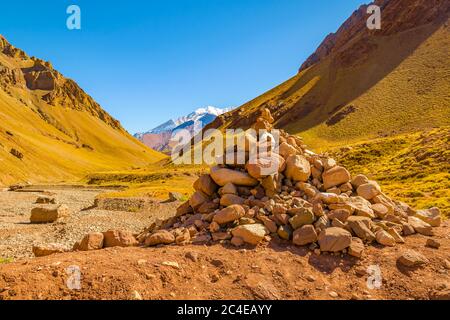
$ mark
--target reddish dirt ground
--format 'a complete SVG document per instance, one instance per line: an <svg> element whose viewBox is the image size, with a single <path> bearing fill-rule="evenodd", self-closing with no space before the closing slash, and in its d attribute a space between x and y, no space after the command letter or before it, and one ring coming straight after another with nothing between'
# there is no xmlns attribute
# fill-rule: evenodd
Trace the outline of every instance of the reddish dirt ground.
<svg viewBox="0 0 450 320"><path fill-rule="evenodd" d="M363 259L359 260L348 256L316 255L306 248L293 246L288 244L272 242L256 248L235 249L221 244L210 246L171 246L160 248L112 248L99 251L67 253L41 258L31 259L0 265L0 299L142 299L288 299L296 300L311 299L431 299L436 298L449 299L450 278L445 259L450 260L450 224L447 220L442 227L435 229L436 238L441 244L440 250L425 247L426 237L419 235L407 237L406 244L391 248L371 246L366 250ZM406 268L397 263L397 259L405 249L412 249L425 255L431 262L418 269ZM69 278L67 271L68 266L78 266L81 271L81 290L69 290L66 283ZM367 285L369 276L365 271L372 265L379 266L382 276L381 288L370 290ZM198 256L196 263L185 255L189 253ZM169 265L175 261L179 266Z"/></svg>

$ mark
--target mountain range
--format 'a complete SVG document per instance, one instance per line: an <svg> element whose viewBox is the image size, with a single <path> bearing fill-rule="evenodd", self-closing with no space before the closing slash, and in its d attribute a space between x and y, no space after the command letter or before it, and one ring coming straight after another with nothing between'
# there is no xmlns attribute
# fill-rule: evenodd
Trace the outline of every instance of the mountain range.
<svg viewBox="0 0 450 320"><path fill-rule="evenodd" d="M145 133L138 133L134 135L139 140L152 149L163 152L170 152L170 141L173 134L180 130L188 130L192 134L196 131L198 131L215 120L219 115L232 110L230 109L222 109L210 106L204 108L200 108L187 115L174 120L170 120Z"/></svg>

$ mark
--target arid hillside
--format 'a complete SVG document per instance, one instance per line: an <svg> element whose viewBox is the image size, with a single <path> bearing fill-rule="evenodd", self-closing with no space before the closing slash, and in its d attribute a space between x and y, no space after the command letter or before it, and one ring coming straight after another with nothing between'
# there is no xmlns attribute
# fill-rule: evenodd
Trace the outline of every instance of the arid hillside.
<svg viewBox="0 0 450 320"><path fill-rule="evenodd" d="M53 68L52 64L30 56L23 51L10 44L4 37L0 37L0 185L21 182L53 182L78 180L90 171L126 169L159 161L164 156L146 147L126 132L119 123L106 112L72 80L66 78Z"/></svg>
<svg viewBox="0 0 450 320"><path fill-rule="evenodd" d="M449 2L444 0L378 0L374 2L381 7L382 21L381 30L370 30L365 26L369 16L366 5L359 8L339 29L336 33L330 34L302 66L298 74L284 83L235 110L220 117L213 123L212 127L247 127L255 121L262 107L270 108L277 125L293 134L300 134L308 145L314 148L358 141L364 139L450 125L450 49Z"/></svg>

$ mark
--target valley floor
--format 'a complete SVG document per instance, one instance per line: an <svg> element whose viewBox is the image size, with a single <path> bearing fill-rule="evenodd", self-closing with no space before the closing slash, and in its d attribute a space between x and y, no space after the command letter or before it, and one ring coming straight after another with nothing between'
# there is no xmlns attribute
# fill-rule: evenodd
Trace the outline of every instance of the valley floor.
<svg viewBox="0 0 450 320"><path fill-rule="evenodd" d="M442 227L436 229L436 239L443 245L438 250L425 247L426 237L417 235L406 238L406 244L391 248L369 247L361 261L348 256L316 255L304 247L298 247L274 241L255 248L248 247L239 250L219 244L211 246L170 246L162 248L112 248L99 251L68 253L0 265L0 299L197 299L369 299L450 299L450 270L444 259L450 259L450 225L447 220ZM397 258L408 248L424 254L431 261L422 268L416 269L405 268L397 263ZM69 290L66 284L71 275L66 269L72 265L81 270L81 290ZM377 268L381 271L381 288L371 290L367 284L374 283L367 271L370 266Z"/></svg>
<svg viewBox="0 0 450 320"><path fill-rule="evenodd" d="M148 207L141 210L133 208L134 203L130 200L128 205L126 201L118 201L110 203L107 210L94 206L95 198L106 192L110 192L114 190L76 187L50 187L43 189L39 187L32 187L24 192L12 192L6 191L0 192L0 259L14 259L28 257L33 257L32 248L33 244L42 244L55 243L63 245L69 249L86 234L90 232L103 232L109 229L123 229L138 233L148 226L157 218L165 218L172 215L177 204L159 204L159 201L149 201ZM41 195L49 195L56 198L58 204L66 204L71 212L70 217L52 224L30 224L30 213L32 208L36 207L35 200Z"/></svg>

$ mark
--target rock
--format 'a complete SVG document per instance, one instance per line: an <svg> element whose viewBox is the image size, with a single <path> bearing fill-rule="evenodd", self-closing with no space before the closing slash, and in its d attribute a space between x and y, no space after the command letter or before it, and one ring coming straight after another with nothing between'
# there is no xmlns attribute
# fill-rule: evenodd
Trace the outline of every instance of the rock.
<svg viewBox="0 0 450 320"><path fill-rule="evenodd" d="M374 181L371 181L368 183L360 185L357 189L357 194L367 200L371 200L372 199L380 194L381 194L381 189L379 185Z"/></svg>
<svg viewBox="0 0 450 320"><path fill-rule="evenodd" d="M279 153L284 159L288 159L289 157L297 154L298 152L296 148L286 142L284 142L280 144L279 149Z"/></svg>
<svg viewBox="0 0 450 320"><path fill-rule="evenodd" d="M333 210L344 209L348 210L356 215L366 217L373 219L375 218L375 214L371 207L371 203L367 200L359 196L355 197L351 197L343 200L343 202L329 205L329 208Z"/></svg>
<svg viewBox="0 0 450 320"><path fill-rule="evenodd" d="M441 225L442 219L440 211L438 208L430 208L432 209L425 210L421 210L416 212L415 217L420 219L428 224L433 227L438 227Z"/></svg>
<svg viewBox="0 0 450 320"><path fill-rule="evenodd" d="M114 247L129 247L138 245L138 241L135 238L131 232L122 230L110 230L108 231L103 233L104 239L104 246L105 248Z"/></svg>
<svg viewBox="0 0 450 320"><path fill-rule="evenodd" d="M350 233L344 229L331 227L324 230L320 233L318 239L321 251L332 252L338 252L343 250L349 247L352 241L352 237Z"/></svg>
<svg viewBox="0 0 450 320"><path fill-rule="evenodd" d="M254 187L258 185L258 180L252 178L249 174L239 171L223 168L214 167L216 168L211 169L211 177L215 183L222 187L229 183L233 183L234 185L241 186L245 186Z"/></svg>
<svg viewBox="0 0 450 320"><path fill-rule="evenodd" d="M337 164L335 160L331 158L324 158L326 159L322 159L322 161L323 167L325 171L328 170L332 169L332 168L336 167Z"/></svg>
<svg viewBox="0 0 450 320"><path fill-rule="evenodd" d="M165 261L161 263L161 265L171 267L175 269L180 269L180 264L179 266L178 262L172 261Z"/></svg>
<svg viewBox="0 0 450 320"><path fill-rule="evenodd" d="M381 230L376 233L376 239L378 243L383 245L392 247L395 246L396 242L396 240L387 232L383 230Z"/></svg>
<svg viewBox="0 0 450 320"><path fill-rule="evenodd" d="M212 240L216 242L219 241L230 240L232 237L230 233L228 232L215 232L217 233L212 233Z"/></svg>
<svg viewBox="0 0 450 320"><path fill-rule="evenodd" d="M250 176L256 179L259 179L284 171L286 165L284 159L279 155L275 153L265 154L261 155L254 161L250 160L250 162L246 165L246 169Z"/></svg>
<svg viewBox="0 0 450 320"><path fill-rule="evenodd" d="M245 216L245 212L244 208L240 205L232 205L220 211L214 216L213 221L219 224L219 225L223 225L232 222L241 218Z"/></svg>
<svg viewBox="0 0 450 320"><path fill-rule="evenodd" d="M290 219L289 220L290 225L292 226L294 230L295 230L305 225L312 224L314 223L315 218L313 213L311 209L300 208L302 211L298 213Z"/></svg>
<svg viewBox="0 0 450 320"><path fill-rule="evenodd" d="M388 208L383 204L379 203L375 204L372 204L372 210L373 210L375 215L379 218L383 219L389 212Z"/></svg>
<svg viewBox="0 0 450 320"><path fill-rule="evenodd" d="M394 228L388 228L386 231L395 239L396 243L405 243L405 241L398 231Z"/></svg>
<svg viewBox="0 0 450 320"><path fill-rule="evenodd" d="M192 196L189 201L190 206L195 210L196 210L202 205L210 200L208 196L204 193L200 191L196 191Z"/></svg>
<svg viewBox="0 0 450 320"><path fill-rule="evenodd" d="M269 231L271 233L277 233L278 229L277 224L272 220L266 216L261 215L257 217L264 225Z"/></svg>
<svg viewBox="0 0 450 320"><path fill-rule="evenodd" d="M328 218L332 220L338 219L339 220L344 223L345 223L350 216L351 215L350 211L349 211L345 209L337 209L339 210L334 210L329 213Z"/></svg>
<svg viewBox="0 0 450 320"><path fill-rule="evenodd" d="M187 252L185 255L186 258L189 259L194 262L198 262L198 254L195 252L189 251L191 252Z"/></svg>
<svg viewBox="0 0 450 320"><path fill-rule="evenodd" d="M336 166L324 172L322 176L323 180L324 188L327 189L344 184L350 181L351 177L349 172L344 168L339 166Z"/></svg>
<svg viewBox="0 0 450 320"><path fill-rule="evenodd" d="M217 209L219 208L219 203L213 202L214 201L210 201L202 204L197 210L198 213L204 214L208 214L213 212Z"/></svg>
<svg viewBox="0 0 450 320"><path fill-rule="evenodd" d="M44 196L39 196L36 201L35 203L38 204L56 204L56 199L54 197Z"/></svg>
<svg viewBox="0 0 450 320"><path fill-rule="evenodd" d="M222 195L228 194L237 195L238 193L237 187L233 184L232 183L228 183L222 188L221 188L219 193Z"/></svg>
<svg viewBox="0 0 450 320"><path fill-rule="evenodd" d="M297 181L305 182L308 180L311 174L311 167L307 159L300 155L294 155L288 157L286 161L286 167L285 174L286 178L291 179L292 181L299 182Z"/></svg>
<svg viewBox="0 0 450 320"><path fill-rule="evenodd" d="M426 246L431 248L438 249L440 248L441 244L437 241L433 239L427 239Z"/></svg>
<svg viewBox="0 0 450 320"><path fill-rule="evenodd" d="M84 251L99 250L103 248L104 242L104 235L101 233L94 232L96 233L90 233L85 236L81 241L78 247L79 252L80 251Z"/></svg>
<svg viewBox="0 0 450 320"><path fill-rule="evenodd" d="M141 295L138 291L135 290L131 292L130 296L130 300L139 301L143 300L142 296Z"/></svg>
<svg viewBox="0 0 450 320"><path fill-rule="evenodd" d="M416 233L416 232L412 225L411 225L407 223L403 222L402 225L402 229L403 235L408 236Z"/></svg>
<svg viewBox="0 0 450 320"><path fill-rule="evenodd" d="M192 213L193 211L192 207L190 205L190 201L186 201L177 208L176 213L176 217L184 216L184 215Z"/></svg>
<svg viewBox="0 0 450 320"><path fill-rule="evenodd" d="M429 261L426 257L419 253L415 251L411 250L407 250L398 258L398 262L403 265L409 267L418 267L425 264L429 263Z"/></svg>
<svg viewBox="0 0 450 320"><path fill-rule="evenodd" d="M212 233L218 232L220 230L220 226L217 222L213 221L209 226L209 231Z"/></svg>
<svg viewBox="0 0 450 320"><path fill-rule="evenodd" d="M356 178L355 176L351 182L351 183L356 190L359 186L365 184L369 183L369 179L366 176L362 175L357 175Z"/></svg>
<svg viewBox="0 0 450 320"><path fill-rule="evenodd" d="M45 206L42 206L32 209L30 219L31 223L51 223L56 221L61 218L68 217L70 214L69 208L65 205L49 205Z"/></svg>
<svg viewBox="0 0 450 320"><path fill-rule="evenodd" d="M319 195L319 199L324 203L329 205L330 204L335 204L341 202L341 197L340 199L339 195L332 193L320 193Z"/></svg>
<svg viewBox="0 0 450 320"><path fill-rule="evenodd" d="M55 254L60 253L68 252L68 249L64 247L65 246L59 244L51 243L52 244L38 245L34 245L32 249L33 253L36 257L43 257Z"/></svg>
<svg viewBox="0 0 450 320"><path fill-rule="evenodd" d="M242 238L243 241L250 244L255 245L259 244L264 238L268 231L265 226L264 226L260 224L254 224L252 225L247 225L239 226L232 230L232 233L234 237L238 237Z"/></svg>
<svg viewBox="0 0 450 320"><path fill-rule="evenodd" d="M302 246L316 242L318 237L315 229L314 226L310 225L305 225L300 228L294 231L293 236L293 241L292 241L295 245Z"/></svg>
<svg viewBox="0 0 450 320"><path fill-rule="evenodd" d="M361 258L365 248L363 241L359 238L353 237L350 245L348 251L349 255L359 258Z"/></svg>
<svg viewBox="0 0 450 320"><path fill-rule="evenodd" d="M360 238L365 241L371 242L375 240L376 238L375 234L372 232L370 228L371 224L371 220L369 218L363 217L353 216L348 218L348 224L352 231Z"/></svg>
<svg viewBox="0 0 450 320"><path fill-rule="evenodd" d="M281 239L288 240L289 240L292 238L293 232L292 228L286 225L283 225L278 228L277 233Z"/></svg>
<svg viewBox="0 0 450 320"><path fill-rule="evenodd" d="M169 197L168 202L182 201L180 200L182 200L184 196L180 193L176 192L169 192Z"/></svg>
<svg viewBox="0 0 450 320"><path fill-rule="evenodd" d="M211 196L216 192L218 188L217 184L213 181L210 175L206 174L201 176L200 176L198 180L195 182L193 186L196 191L200 191L209 196Z"/></svg>
<svg viewBox="0 0 450 320"><path fill-rule="evenodd" d="M231 240L231 244L236 247L240 247L244 245L244 240L240 237L233 237Z"/></svg>
<svg viewBox="0 0 450 320"><path fill-rule="evenodd" d="M179 245L183 245L189 243L191 239L190 233L188 229L186 228L181 228L174 231L173 234L175 238L175 243Z"/></svg>
<svg viewBox="0 0 450 320"><path fill-rule="evenodd" d="M245 200L245 199L233 194L226 194L222 196L220 200L220 205L226 207L233 205L240 205L244 204Z"/></svg>
<svg viewBox="0 0 450 320"><path fill-rule="evenodd" d="M408 224L410 224L414 229L417 233L428 236L433 236L433 231L431 225L416 217L408 217Z"/></svg>

